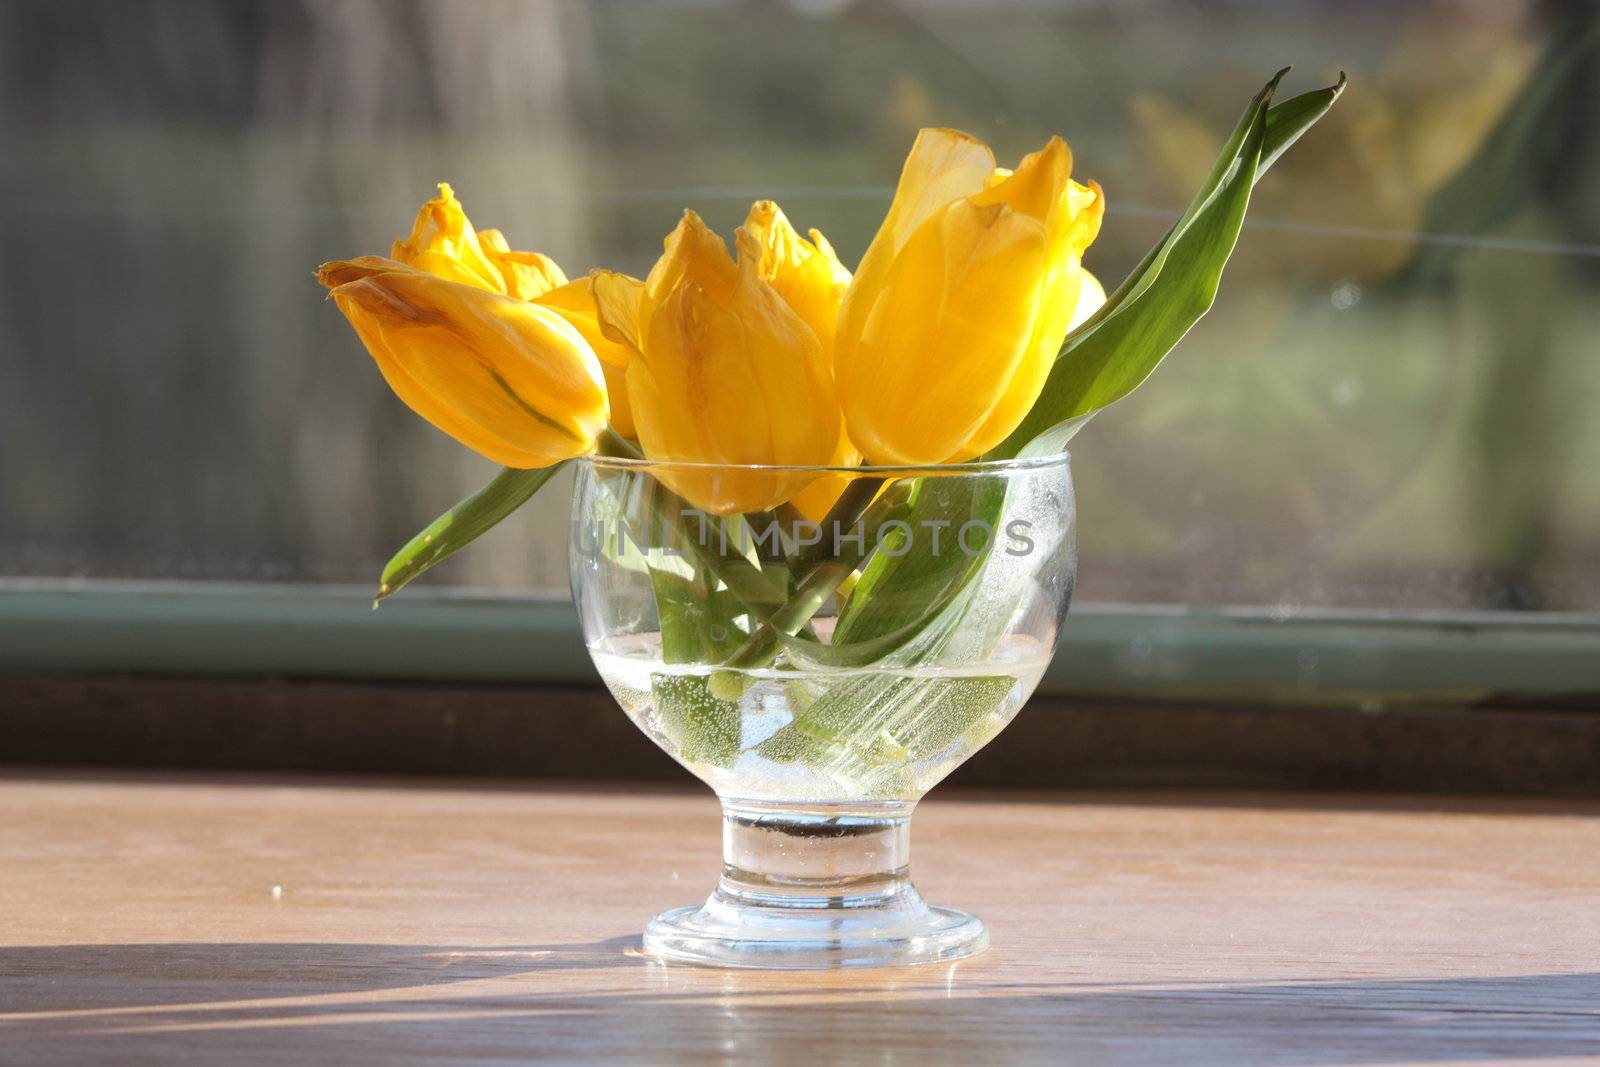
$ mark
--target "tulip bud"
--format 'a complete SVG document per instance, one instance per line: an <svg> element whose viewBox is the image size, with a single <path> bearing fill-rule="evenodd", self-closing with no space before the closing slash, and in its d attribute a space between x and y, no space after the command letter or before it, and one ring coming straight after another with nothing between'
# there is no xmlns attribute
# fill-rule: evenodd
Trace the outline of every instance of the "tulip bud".
<svg viewBox="0 0 1600 1067"><path fill-rule="evenodd" d="M542 467L592 451L608 417L606 390L599 361L581 334L556 311L472 285L454 282L378 256L325 264L318 276L364 343L391 388L411 408L442 431L490 459L512 468Z"/></svg>
<svg viewBox="0 0 1600 1067"><path fill-rule="evenodd" d="M1020 423L1037 396L1077 310L1084 286L1081 256L1098 232L1104 202L1098 185L1070 181L1071 153L1059 137L1023 160L1014 172L997 168L986 144L950 130L923 130L911 150L886 219L866 253L844 300L835 342L834 373L850 437L874 464L926 464L969 460L999 443Z"/></svg>
<svg viewBox="0 0 1600 1067"><path fill-rule="evenodd" d="M751 233L739 231L737 264L723 243L692 211L665 241L665 251L641 289L620 276L597 273L593 285L602 328L634 351L627 367L628 398L645 456L655 460L724 465L819 465L828 463L839 441L840 420L821 344L811 328L760 275L761 245ZM768 510L811 482L809 475L683 468L663 470L662 480L703 510L716 514Z"/></svg>
<svg viewBox="0 0 1600 1067"><path fill-rule="evenodd" d="M496 229L475 230L448 182L439 184L439 196L422 205L410 236L394 242L393 259L368 257L346 262L356 264L376 262L392 268L401 264L447 279L526 301L534 301L556 312L577 330L598 356L609 395L612 427L625 438L636 435L626 401L625 378L628 351L602 334L587 280L572 283L554 260L540 253L513 250L502 232Z"/></svg>

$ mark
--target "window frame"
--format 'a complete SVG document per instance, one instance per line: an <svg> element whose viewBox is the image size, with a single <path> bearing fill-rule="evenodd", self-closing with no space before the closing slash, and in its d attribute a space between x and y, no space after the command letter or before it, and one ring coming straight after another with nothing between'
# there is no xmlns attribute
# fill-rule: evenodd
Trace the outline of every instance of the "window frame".
<svg viewBox="0 0 1600 1067"><path fill-rule="evenodd" d="M0 580L0 673L13 676L146 676L311 678L598 685L569 599L457 589L410 589L373 610L370 589L349 585L75 580ZM1600 707L1600 615L1482 611L1390 611L1173 606L1085 603L1072 607L1039 695L1209 701L1235 699L1261 704L1343 706L1370 712L1395 704Z"/></svg>

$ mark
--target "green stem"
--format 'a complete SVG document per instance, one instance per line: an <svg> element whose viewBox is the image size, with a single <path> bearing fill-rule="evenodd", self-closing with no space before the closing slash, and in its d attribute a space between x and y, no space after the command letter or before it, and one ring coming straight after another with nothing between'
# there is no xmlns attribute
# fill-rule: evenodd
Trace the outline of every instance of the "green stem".
<svg viewBox="0 0 1600 1067"><path fill-rule="evenodd" d="M638 446L608 426L598 439L596 449L599 454L613 458L644 459L643 453Z"/></svg>
<svg viewBox="0 0 1600 1067"><path fill-rule="evenodd" d="M784 502L773 509L772 516L782 527L797 531L801 525L809 521L792 503Z"/></svg>
<svg viewBox="0 0 1600 1067"><path fill-rule="evenodd" d="M687 521L688 503L658 480L664 495L664 502L673 513L665 517L669 533L694 556L699 565L711 571L749 608L758 621L763 621L785 601L785 590L772 583L762 571L743 556L721 550L728 541L718 519L706 515L707 524L699 531L692 529ZM643 454L635 444L608 427L597 441L597 453L613 458L644 459Z"/></svg>
<svg viewBox="0 0 1600 1067"><path fill-rule="evenodd" d="M724 667L732 669L752 668L770 662L777 648L779 632L791 636L805 626L855 567L853 563L831 560L813 566L800 581L793 595L773 612L725 662Z"/></svg>
<svg viewBox="0 0 1600 1067"><path fill-rule="evenodd" d="M685 519L688 504L664 485L665 502L676 511L667 519L670 533L746 605L758 626L727 662L727 667L745 668L771 661L777 648L777 632L792 636L808 625L817 611L860 563L860 558L848 561L824 557L824 547L831 539L827 536L799 553L799 577L792 594L788 596L744 556L722 551L721 520L705 519L719 524L711 538L701 537L689 528ZM820 524L824 532L855 527L865 516L886 479L865 476L851 481ZM615 458L640 459L644 457L636 445L608 427L598 441L597 452Z"/></svg>
<svg viewBox="0 0 1600 1067"><path fill-rule="evenodd" d="M821 527L824 532L851 528L861 520L887 479L877 477L861 477L852 480L822 520ZM801 564L817 564L823 557L829 540L825 533L822 540L803 549L801 555Z"/></svg>
<svg viewBox="0 0 1600 1067"><path fill-rule="evenodd" d="M855 570L871 551L863 528L863 550L857 558L815 558L821 554L805 551L801 553L799 578L794 593L767 618L725 662L725 668L744 669L770 663L778 647L778 632L792 636L805 626L844 580ZM864 477L853 480L823 520L823 530L830 531L852 528L865 519L886 479ZM826 535L820 545L831 540Z"/></svg>

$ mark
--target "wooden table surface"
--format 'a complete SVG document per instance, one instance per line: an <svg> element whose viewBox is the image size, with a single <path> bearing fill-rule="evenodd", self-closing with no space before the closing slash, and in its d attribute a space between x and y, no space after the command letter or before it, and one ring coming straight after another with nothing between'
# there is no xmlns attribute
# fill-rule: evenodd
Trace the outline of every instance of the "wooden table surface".
<svg viewBox="0 0 1600 1067"><path fill-rule="evenodd" d="M915 871L929 899L973 910L990 921L993 948L973 960L924 968L801 974L722 971L663 965L640 954L637 931L653 911L702 898L716 874L719 820L703 793L238 778L180 779L10 775L0 780L0 1063L432 1063L545 1062L895 1064L1600 1062L1600 806L1303 797L1039 796L1001 799L936 795L917 815Z"/></svg>

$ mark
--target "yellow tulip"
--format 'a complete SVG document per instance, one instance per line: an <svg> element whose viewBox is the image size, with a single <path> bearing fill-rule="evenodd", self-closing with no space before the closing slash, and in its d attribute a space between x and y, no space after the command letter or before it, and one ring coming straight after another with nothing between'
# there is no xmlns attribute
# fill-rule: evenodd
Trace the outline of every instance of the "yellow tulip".
<svg viewBox="0 0 1600 1067"><path fill-rule="evenodd" d="M323 265L318 277L357 332L391 388L411 408L442 431L490 459L512 468L542 467L592 451L608 420L607 394L599 360L579 332L554 310L477 286L449 280L391 259L367 257Z"/></svg>
<svg viewBox="0 0 1600 1067"><path fill-rule="evenodd" d="M439 183L439 196L424 204L409 236L394 243L394 259L435 275L545 306L557 312L590 344L601 363L609 396L612 427L625 438L636 434L626 400L625 378L628 350L602 334L587 279L571 282L557 263L544 254L512 250L502 231L495 229L475 230L449 183Z"/></svg>
<svg viewBox="0 0 1600 1067"><path fill-rule="evenodd" d="M1070 179L1071 154L1059 137L1024 159L1014 171L997 168L991 150L982 142L953 130L931 129L920 133L906 162L889 213L861 262L841 310L834 350L834 373L849 435L874 464L927 464L967 460L997 445L1018 425L1038 395L1061 342L1076 317L1086 284L1080 258L1098 232L1104 201L1098 184L1081 185ZM1104 299L1096 282L1086 299Z"/></svg>
<svg viewBox="0 0 1600 1067"><path fill-rule="evenodd" d="M799 234L775 202L765 200L754 203L746 218L743 229L757 240L760 250L758 272L817 335L831 367L834 338L841 303L851 281L851 273L839 260L832 246L818 229L809 230L809 240ZM820 521L850 482L850 475L837 474L821 477L794 496L791 502L806 519ZM827 465L846 467L859 465L862 457L841 424L839 438Z"/></svg>
<svg viewBox="0 0 1600 1067"><path fill-rule="evenodd" d="M840 419L822 346L811 328L760 274L762 250L756 237L743 229L737 234L738 262L729 256L726 245L692 212L688 212L665 242L665 252L642 285L623 276L598 271L592 280L595 300L604 331L631 350L626 377L632 414L645 455L653 460L726 465L819 465L828 463L839 441ZM814 479L806 474L731 470L698 470L687 467L662 471L662 480L701 509L720 515L764 510L783 502Z"/></svg>

